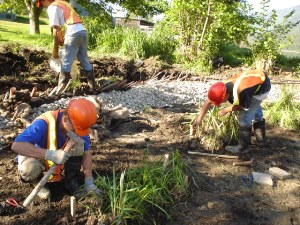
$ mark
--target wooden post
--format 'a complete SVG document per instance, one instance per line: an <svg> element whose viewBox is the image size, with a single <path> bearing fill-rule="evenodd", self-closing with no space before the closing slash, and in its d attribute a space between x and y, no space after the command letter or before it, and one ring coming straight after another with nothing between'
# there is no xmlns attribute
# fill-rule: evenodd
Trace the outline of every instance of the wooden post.
<svg viewBox="0 0 300 225"><path fill-rule="evenodd" d="M72 217L74 217L76 214L76 200L74 196L71 196L70 199L70 212Z"/></svg>
<svg viewBox="0 0 300 225"><path fill-rule="evenodd" d="M238 156L226 155L214 154L206 153L196 152L188 151L189 154L194 154L203 156L207 156L221 158L233 159L237 159L240 157Z"/></svg>
<svg viewBox="0 0 300 225"><path fill-rule="evenodd" d="M166 169L167 166L169 161L169 154L165 154L164 157L163 165L163 169Z"/></svg>

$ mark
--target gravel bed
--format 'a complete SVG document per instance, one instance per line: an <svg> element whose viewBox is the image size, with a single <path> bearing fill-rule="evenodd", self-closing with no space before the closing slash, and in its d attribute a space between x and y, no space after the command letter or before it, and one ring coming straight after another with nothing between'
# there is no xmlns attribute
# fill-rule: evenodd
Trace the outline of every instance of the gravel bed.
<svg viewBox="0 0 300 225"><path fill-rule="evenodd" d="M144 110L151 107L156 108L171 107L175 105L200 105L207 99L207 91L212 82L205 83L196 81L172 81L164 82L157 80L150 80L142 85L138 85L127 91L114 91L107 93L103 93L92 97L97 97L102 102L104 107L112 107L121 105L122 107L126 107L132 113L142 112ZM71 98L64 98L49 104L45 104L33 109L33 113L27 118L30 122L39 115L47 111L65 108ZM280 85L272 85L272 88L266 101L272 102L277 100L281 91ZM13 126L13 121L9 118L0 116L0 128L7 128Z"/></svg>
<svg viewBox="0 0 300 225"><path fill-rule="evenodd" d="M144 84L136 86L127 91L114 91L107 93L102 93L96 96L99 100L103 102L104 107L112 107L120 105L129 109L133 113L140 112L147 108L152 107L156 108L171 107L175 105L183 105L188 104L201 105L206 100L208 89L212 83L206 83L191 81L173 81L167 82L153 81L149 81ZM36 115L49 110L53 110L61 108L65 108L70 98L64 98L47 105L43 105L38 108L33 109ZM277 100L281 91L279 85L272 85L272 88L268 97L267 100L271 102Z"/></svg>

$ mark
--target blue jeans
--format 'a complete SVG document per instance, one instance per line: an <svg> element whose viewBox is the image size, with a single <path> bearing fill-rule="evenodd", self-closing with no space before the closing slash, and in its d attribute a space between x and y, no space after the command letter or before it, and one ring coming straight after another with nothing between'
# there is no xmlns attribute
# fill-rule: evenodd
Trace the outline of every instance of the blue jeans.
<svg viewBox="0 0 300 225"><path fill-rule="evenodd" d="M244 109L239 112L239 125L242 127L250 127L252 126L252 122L253 120L258 121L262 121L263 119L263 113L262 109L261 104L262 101L252 97L249 109L247 111L245 110Z"/></svg>
<svg viewBox="0 0 300 225"><path fill-rule="evenodd" d="M62 56L61 61L62 65L61 68L61 72L70 72L71 70L72 65L76 56L79 61L82 68L87 71L91 71L93 68L90 62L89 61L87 53L87 45L88 41L87 36L87 32L84 30L73 34L70 36L65 37L64 44L62 48Z"/></svg>

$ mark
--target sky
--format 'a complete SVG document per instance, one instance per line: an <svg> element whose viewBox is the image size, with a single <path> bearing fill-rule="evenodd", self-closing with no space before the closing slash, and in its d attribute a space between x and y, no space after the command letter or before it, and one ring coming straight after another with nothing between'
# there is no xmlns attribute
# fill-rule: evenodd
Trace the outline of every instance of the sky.
<svg viewBox="0 0 300 225"><path fill-rule="evenodd" d="M295 6L300 5L300 1L298 0L271 0L269 6L271 7L268 9L273 10L271 9L278 10L288 8L294 7ZM260 0L247 0L248 3L252 4L255 10L258 10L260 5Z"/></svg>

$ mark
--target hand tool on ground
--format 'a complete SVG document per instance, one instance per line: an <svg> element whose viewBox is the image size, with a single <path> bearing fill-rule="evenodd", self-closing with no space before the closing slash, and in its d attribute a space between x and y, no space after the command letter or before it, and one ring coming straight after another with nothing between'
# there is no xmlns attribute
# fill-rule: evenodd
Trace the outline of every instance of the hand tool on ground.
<svg viewBox="0 0 300 225"><path fill-rule="evenodd" d="M254 163L254 159L250 159L252 160L247 161L233 162L233 166L252 166Z"/></svg>
<svg viewBox="0 0 300 225"><path fill-rule="evenodd" d="M206 153L196 152L188 151L189 154L194 154L198 155L207 156L221 158L236 159L240 158L238 157L240 156L226 155L214 154Z"/></svg>
<svg viewBox="0 0 300 225"><path fill-rule="evenodd" d="M14 198L7 198L5 202L0 203L0 215L19 214L18 213L24 212L23 211L26 209L18 203Z"/></svg>
<svg viewBox="0 0 300 225"><path fill-rule="evenodd" d="M57 164L54 164L45 174L43 177L32 191L28 197L27 197L23 203L23 206L26 207L31 203L43 186L45 185L49 178L55 170L57 166ZM72 131L68 131L67 135L69 136L70 140L72 140L75 144L75 145L83 141L83 139L79 137ZM73 148L72 150L73 145L69 147L67 145L66 148L63 150L69 152L73 150ZM82 153L83 155L83 152Z"/></svg>

